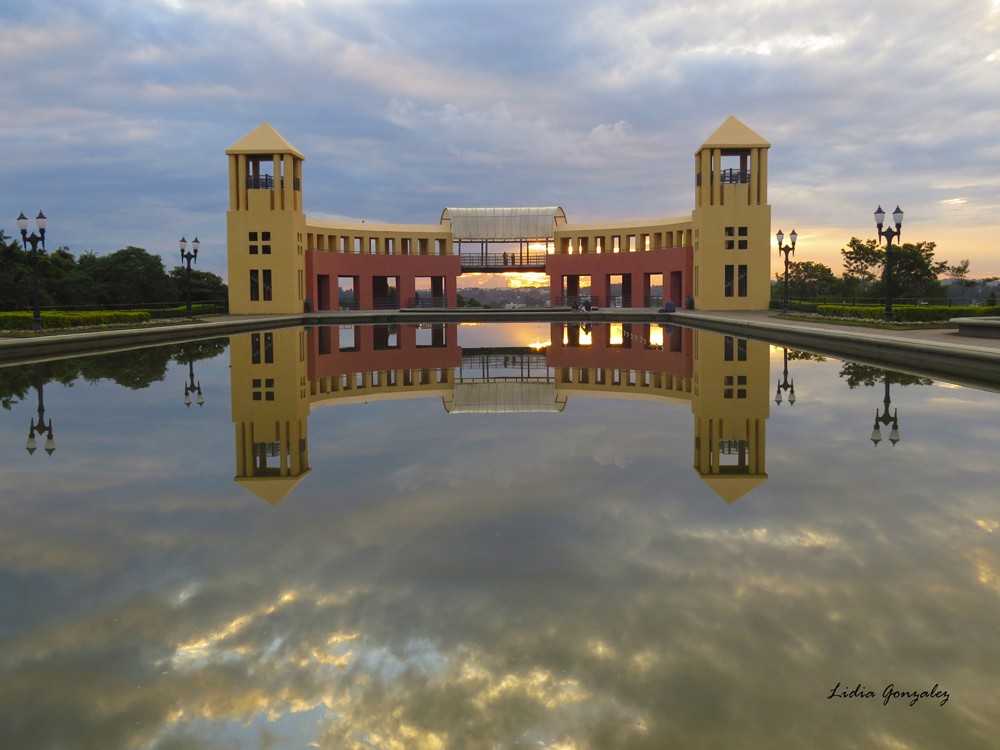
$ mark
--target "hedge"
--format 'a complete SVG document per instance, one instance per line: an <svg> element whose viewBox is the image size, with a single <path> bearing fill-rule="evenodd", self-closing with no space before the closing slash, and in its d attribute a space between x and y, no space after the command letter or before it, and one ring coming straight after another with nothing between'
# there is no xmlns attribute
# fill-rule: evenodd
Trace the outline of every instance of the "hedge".
<svg viewBox="0 0 1000 750"><path fill-rule="evenodd" d="M919 322L942 321L953 318L966 317L991 316L1000 315L1000 306L985 307L928 305L923 306L901 305L893 307L893 319L897 322ZM882 320L884 316L884 306L818 305L816 311L820 316Z"/></svg>
<svg viewBox="0 0 1000 750"><path fill-rule="evenodd" d="M74 311L70 312L46 311L41 313L41 324L43 329L64 329L68 328L143 323L149 321L152 316L149 311ZM0 312L0 330L31 330L33 326L33 312Z"/></svg>

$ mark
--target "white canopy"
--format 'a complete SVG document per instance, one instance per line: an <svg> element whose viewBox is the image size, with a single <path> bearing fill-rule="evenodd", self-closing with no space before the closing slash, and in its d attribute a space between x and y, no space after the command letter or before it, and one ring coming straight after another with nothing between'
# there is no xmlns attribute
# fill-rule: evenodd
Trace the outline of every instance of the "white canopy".
<svg viewBox="0 0 1000 750"><path fill-rule="evenodd" d="M510 242L535 240L544 241L553 239L555 226L567 223L566 215L561 207L515 207L511 208L444 208L441 217L441 225L451 227L453 239L457 241L491 241Z"/></svg>

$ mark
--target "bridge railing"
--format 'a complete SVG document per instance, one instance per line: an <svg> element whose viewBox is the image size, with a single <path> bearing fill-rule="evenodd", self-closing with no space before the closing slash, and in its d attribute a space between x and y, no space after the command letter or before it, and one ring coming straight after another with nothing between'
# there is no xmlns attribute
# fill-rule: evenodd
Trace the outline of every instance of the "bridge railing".
<svg viewBox="0 0 1000 750"><path fill-rule="evenodd" d="M460 255L462 268L484 268L502 270L519 270L526 269L537 270L545 268L547 255L543 253L532 253L506 252L504 253L464 253Z"/></svg>

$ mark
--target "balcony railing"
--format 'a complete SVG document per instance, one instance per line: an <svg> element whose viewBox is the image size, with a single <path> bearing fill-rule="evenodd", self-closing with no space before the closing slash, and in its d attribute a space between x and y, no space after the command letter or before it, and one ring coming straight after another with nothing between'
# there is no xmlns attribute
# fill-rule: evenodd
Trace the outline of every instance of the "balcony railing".
<svg viewBox="0 0 1000 750"><path fill-rule="evenodd" d="M258 176L247 176L246 181L246 187L250 190L273 190L275 185L275 180L273 176L269 175L262 175ZM297 191L300 190L300 178L293 178L293 189ZM281 189L284 189L284 178L280 179Z"/></svg>
<svg viewBox="0 0 1000 750"><path fill-rule="evenodd" d="M750 182L750 171L730 168L721 170L720 175L720 184L746 184Z"/></svg>

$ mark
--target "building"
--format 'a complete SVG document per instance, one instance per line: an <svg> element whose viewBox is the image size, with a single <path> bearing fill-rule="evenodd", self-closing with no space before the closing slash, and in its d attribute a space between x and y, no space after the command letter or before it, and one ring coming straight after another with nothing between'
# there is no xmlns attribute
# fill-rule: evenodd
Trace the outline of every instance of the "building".
<svg viewBox="0 0 1000 750"><path fill-rule="evenodd" d="M456 307L459 278L463 273L535 272L549 275L552 306L588 304L595 306L658 307L665 299L702 309L767 309L770 295L770 207L767 201L767 155L770 144L737 119L730 116L695 152L694 206L689 216L603 223L570 223L562 207L476 208L445 207L436 225L322 221L308 218L303 209L303 155L266 122L227 149L229 165L228 262L230 312L237 314L294 313L312 310Z"/></svg>

